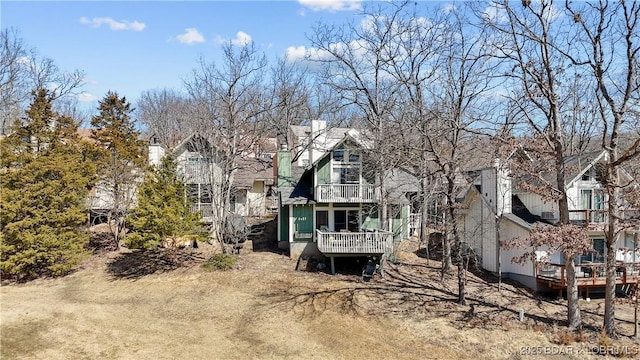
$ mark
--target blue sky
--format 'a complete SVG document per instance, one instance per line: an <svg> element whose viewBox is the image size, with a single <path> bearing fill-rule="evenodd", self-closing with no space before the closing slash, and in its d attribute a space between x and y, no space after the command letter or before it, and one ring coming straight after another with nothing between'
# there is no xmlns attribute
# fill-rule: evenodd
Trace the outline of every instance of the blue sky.
<svg viewBox="0 0 640 360"><path fill-rule="evenodd" d="M308 44L305 33L310 33L315 22L344 23L355 17L362 4L358 1L325 0L273 1L196 1L192 2L166 1L3 1L0 5L0 23L2 28L17 28L26 45L36 49L39 55L50 58L63 70L80 69L86 73L84 92L79 98L87 108L94 108L108 90L115 91L132 102L136 101L142 91L162 87L181 89L183 80L197 64L197 60L201 55L208 61L219 59L221 41L232 40L239 44L251 40L271 59Z"/></svg>

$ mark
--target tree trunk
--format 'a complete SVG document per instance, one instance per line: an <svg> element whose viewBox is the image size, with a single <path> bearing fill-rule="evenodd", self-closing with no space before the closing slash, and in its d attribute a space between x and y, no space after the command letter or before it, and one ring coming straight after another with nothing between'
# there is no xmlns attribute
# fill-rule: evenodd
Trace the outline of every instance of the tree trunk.
<svg viewBox="0 0 640 360"><path fill-rule="evenodd" d="M462 253L460 248L456 257L458 262L457 266L458 274L458 303L461 305L466 305L466 288L465 290L466 282L466 273Z"/></svg>
<svg viewBox="0 0 640 360"><path fill-rule="evenodd" d="M617 199L619 199L620 193L618 186L617 168L609 168L607 175L608 193L609 198L607 206L608 208L607 215L608 213L607 230L605 231L606 245L606 274L605 297L605 304L603 326L605 333L610 337L616 337L615 311L616 267L616 246L618 222L618 218ZM615 148L610 159L610 163L616 159Z"/></svg>
<svg viewBox="0 0 640 360"><path fill-rule="evenodd" d="M443 241L442 252L442 273L441 275L444 279L445 274L450 271L452 267L451 250L451 245L454 239L454 235L451 229L447 229L447 223L451 224L455 221L453 211L450 211L452 205L451 200L449 195L453 190L448 190L446 201L447 201L445 215L446 213L446 220L444 226L446 235Z"/></svg>
<svg viewBox="0 0 640 360"><path fill-rule="evenodd" d="M573 260L573 257L565 256L565 273L567 285L567 292L568 326L569 330L575 331L581 329L581 317L579 305L579 298L576 275L576 266Z"/></svg>

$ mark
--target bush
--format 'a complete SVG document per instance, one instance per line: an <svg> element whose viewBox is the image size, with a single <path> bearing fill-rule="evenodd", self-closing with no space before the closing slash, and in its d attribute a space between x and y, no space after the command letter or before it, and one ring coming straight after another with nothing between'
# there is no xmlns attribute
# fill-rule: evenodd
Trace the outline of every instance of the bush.
<svg viewBox="0 0 640 360"><path fill-rule="evenodd" d="M144 234L136 233L131 234L127 235L124 242L126 247L130 249L152 249L158 247L160 243L160 237L158 234L148 233L142 233Z"/></svg>
<svg viewBox="0 0 640 360"><path fill-rule="evenodd" d="M221 270L223 271L232 269L236 263L237 259L233 255L227 254L216 254L207 260L202 266L205 270L210 271L217 270Z"/></svg>

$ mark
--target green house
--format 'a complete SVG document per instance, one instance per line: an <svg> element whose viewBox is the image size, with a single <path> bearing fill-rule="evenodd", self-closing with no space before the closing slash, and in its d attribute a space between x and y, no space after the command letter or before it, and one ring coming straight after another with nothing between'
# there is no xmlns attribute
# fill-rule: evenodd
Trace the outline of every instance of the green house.
<svg viewBox="0 0 640 360"><path fill-rule="evenodd" d="M384 189L379 185L381 177L370 171L365 157L367 152L366 142L358 139L357 132L349 131L340 139L329 144L325 151L318 151L318 146L313 149L314 156L303 167L292 161L292 151L282 150L276 154L277 180L279 193L278 235L279 247L289 250L291 258L303 256L321 256L330 258L332 265L334 256L380 256L393 254L394 244L409 236L410 195L417 192L418 183L412 176L400 169L387 172L383 179ZM387 199L388 219L386 230L382 230L379 217L383 195ZM309 133L310 139L319 139L318 135Z"/></svg>

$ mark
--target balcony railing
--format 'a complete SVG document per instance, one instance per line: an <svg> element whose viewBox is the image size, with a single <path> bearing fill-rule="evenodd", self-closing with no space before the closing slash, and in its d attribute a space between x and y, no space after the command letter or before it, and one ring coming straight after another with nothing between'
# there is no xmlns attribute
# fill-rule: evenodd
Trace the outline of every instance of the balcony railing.
<svg viewBox="0 0 640 360"><path fill-rule="evenodd" d="M317 202L324 203L338 202L345 203L367 203L378 202L380 197L379 188L373 185L347 184L324 184L316 186L315 197Z"/></svg>
<svg viewBox="0 0 640 360"><path fill-rule="evenodd" d="M606 267L604 263L598 263L584 262L576 265L576 279L579 286L604 286L606 283ZM536 263L536 277L553 285L562 287L566 286L566 272L564 264L544 263ZM616 284L637 283L640 279L640 263L617 261L615 270Z"/></svg>
<svg viewBox="0 0 640 360"><path fill-rule="evenodd" d="M606 222L608 218L607 215L607 210L597 209L586 209L582 210L569 210L569 218L571 223L578 224L582 224L586 226L593 224L602 224Z"/></svg>
<svg viewBox="0 0 640 360"><path fill-rule="evenodd" d="M326 232L317 230L317 244L319 251L329 254L381 254L393 252L393 233L384 231L362 232Z"/></svg>
<svg viewBox="0 0 640 360"><path fill-rule="evenodd" d="M570 222L576 224L581 224L586 226L595 225L602 225L608 221L608 210L602 209L584 209L582 210L569 210ZM618 211L619 220L624 223L638 222L640 219L640 210L636 209L625 209Z"/></svg>

